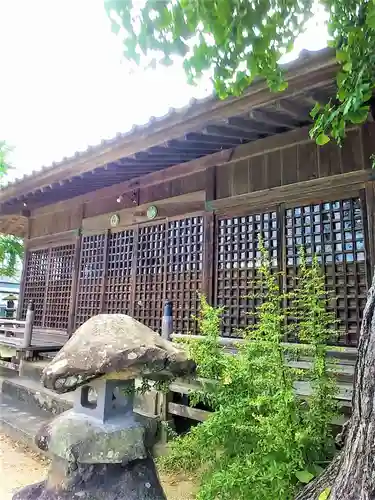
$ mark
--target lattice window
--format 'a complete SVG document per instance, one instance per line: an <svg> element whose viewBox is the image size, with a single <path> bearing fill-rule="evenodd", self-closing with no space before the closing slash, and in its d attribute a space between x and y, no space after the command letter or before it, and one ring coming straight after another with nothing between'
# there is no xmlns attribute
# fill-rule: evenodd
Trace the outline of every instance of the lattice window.
<svg viewBox="0 0 375 500"><path fill-rule="evenodd" d="M131 275L133 255L134 234L134 230L124 230L124 231L116 233L110 235L108 243L108 256L104 311L110 314L118 313L131 314L132 309L131 296L132 283L131 282Z"/></svg>
<svg viewBox="0 0 375 500"><path fill-rule="evenodd" d="M216 247L216 304L225 307L223 322L223 336L237 336L237 330L246 326L253 322L254 318L247 314L255 311L258 299L253 299L247 296L261 292L256 281L260 255L258 241L261 236L264 246L269 249L272 266L277 267L278 247L278 226L277 213L273 211L259 214L228 218L220 218L217 222Z"/></svg>
<svg viewBox="0 0 375 500"><path fill-rule="evenodd" d="M199 296L202 286L203 248L203 217L197 216L168 222L167 231L167 256L166 295L173 303L174 330L179 333L197 333L197 326L196 321L191 317L197 314L199 306Z"/></svg>
<svg viewBox="0 0 375 500"><path fill-rule="evenodd" d="M81 325L91 317L100 313L102 288L104 276L105 254L105 239L106 237L104 234L83 236L82 241L79 277L77 291L76 327Z"/></svg>
<svg viewBox="0 0 375 500"><path fill-rule="evenodd" d="M25 273L26 271L22 309L22 317L25 318L28 304L30 300L34 300L35 306L34 324L41 327L43 318L43 308L46 289L46 282L48 267L48 258L49 252L47 248L42 250L30 251L28 253Z"/></svg>
<svg viewBox="0 0 375 500"><path fill-rule="evenodd" d="M69 312L73 274L75 250L75 245L68 245L51 249L49 257L49 264L45 306L46 306L43 326L58 329L67 329L68 325Z"/></svg>
<svg viewBox="0 0 375 500"><path fill-rule="evenodd" d="M139 228L137 251L137 264L135 282L135 302L134 306L135 314L135 318L142 322L155 331L160 331L163 311L164 288L165 268L165 224L156 224Z"/></svg>
<svg viewBox="0 0 375 500"><path fill-rule="evenodd" d="M333 291L332 308L340 321L340 336L338 340L339 344L353 345L357 342L363 310L366 301L367 289L366 260L362 209L359 199L346 199L336 201L293 208L286 211L286 250L287 288L291 289L294 285L299 262L298 254L301 244L305 249L307 259L311 259L313 254L317 254L319 261L323 264L326 277L327 289Z"/></svg>

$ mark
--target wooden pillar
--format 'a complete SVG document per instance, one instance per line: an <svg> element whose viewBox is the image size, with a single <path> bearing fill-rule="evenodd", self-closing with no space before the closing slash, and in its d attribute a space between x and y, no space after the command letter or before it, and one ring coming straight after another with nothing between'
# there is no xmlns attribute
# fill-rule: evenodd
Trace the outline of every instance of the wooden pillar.
<svg viewBox="0 0 375 500"><path fill-rule="evenodd" d="M172 301L168 300L165 303L164 307L164 311L162 319L162 323L161 336L166 340L170 340L171 335L173 332L173 322L172 305Z"/></svg>
<svg viewBox="0 0 375 500"><path fill-rule="evenodd" d="M30 238L30 219L28 215L26 223L26 228L24 240L24 255L22 271L21 278L19 295L17 308L16 319L21 321L22 315L23 305L25 286L27 274L28 260L29 256L28 249L28 241Z"/></svg>
<svg viewBox="0 0 375 500"><path fill-rule="evenodd" d="M133 318L135 316L135 312L136 308L135 307L136 285L137 261L138 248L139 232L139 224L134 229L133 251L132 256L131 279L131 295L130 314Z"/></svg>
<svg viewBox="0 0 375 500"><path fill-rule="evenodd" d="M104 259L103 266L103 271L101 287L100 294L100 313L104 313L105 303L105 296L106 286L108 274L108 249L110 234L110 230L106 230L105 234L103 255Z"/></svg>
<svg viewBox="0 0 375 500"><path fill-rule="evenodd" d="M46 327L45 322L47 307L49 292L49 285L51 270L51 258L52 250L50 247L48 251L47 264L46 272L45 285L45 290L43 303L42 312L41 324L42 328Z"/></svg>
<svg viewBox="0 0 375 500"><path fill-rule="evenodd" d="M209 304L213 304L214 300L213 272L214 268L215 228L214 212L210 207L210 202L216 200L216 167L211 167L206 170L206 184L205 188L206 192L204 223L204 246L203 269L203 288L202 292L206 295L207 300Z"/></svg>
<svg viewBox="0 0 375 500"><path fill-rule="evenodd" d="M69 308L69 313L67 331L69 337L74 333L75 325L75 316L76 308L78 283L79 277L80 267L81 247L82 239L81 230L78 230L78 233L75 244L75 250L74 259L72 280L72 284Z"/></svg>
<svg viewBox="0 0 375 500"><path fill-rule="evenodd" d="M31 300L28 305L26 317L25 328L24 332L23 347L27 348L31 346L32 342L32 337L34 320L35 312L35 305L33 300Z"/></svg>

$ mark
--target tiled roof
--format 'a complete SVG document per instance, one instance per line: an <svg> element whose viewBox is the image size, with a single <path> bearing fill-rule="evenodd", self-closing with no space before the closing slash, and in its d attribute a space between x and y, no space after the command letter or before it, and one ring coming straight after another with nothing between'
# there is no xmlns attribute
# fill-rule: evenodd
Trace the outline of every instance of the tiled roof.
<svg viewBox="0 0 375 500"><path fill-rule="evenodd" d="M32 171L30 174L26 174L10 183L7 186L13 185L31 177L36 175L41 172L52 169L74 159L86 156L88 154L99 153L103 148L114 147L124 139L142 134L157 124L167 123L174 118L182 118L186 115L192 115L196 111L200 111L203 105L208 104L212 104L219 101L214 95L199 99L191 99L183 108L169 108L165 115L157 117L151 116L147 123L140 125L134 124L128 131L121 133L117 133L116 136L110 139L104 139L96 145L88 146L84 151L76 151L75 154L69 157L64 157L58 162L53 162L48 166L43 166L36 171ZM303 63L326 56L331 56L331 49L325 49L315 52L313 51L303 50L300 54L298 58L290 63L283 65L286 71L290 70L297 67Z"/></svg>
<svg viewBox="0 0 375 500"><path fill-rule="evenodd" d="M50 165L14 181L0 191L0 215L19 214L23 204L27 201L28 206L52 203L134 178L181 163L227 149L271 135L303 126L311 122L309 111L320 92L323 99L331 94L335 65L331 50L326 49L316 52L303 51L299 58L285 66L287 78L299 82L295 89L292 84L284 94L271 94L263 81L254 82L242 96L230 98L223 101L211 96L200 100L193 100L186 106L180 109L170 109L165 116L151 117L145 125L134 125L131 129L97 145Z"/></svg>

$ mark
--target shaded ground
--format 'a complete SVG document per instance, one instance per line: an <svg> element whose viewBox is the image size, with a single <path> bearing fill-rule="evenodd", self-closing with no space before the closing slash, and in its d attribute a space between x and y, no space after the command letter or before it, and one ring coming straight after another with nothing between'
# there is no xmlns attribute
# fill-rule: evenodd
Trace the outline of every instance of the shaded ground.
<svg viewBox="0 0 375 500"><path fill-rule="evenodd" d="M48 461L26 448L22 444L12 441L7 437L0 434L0 500L11 500L13 492L23 486L40 480L45 477ZM161 476L162 484L168 500L193 500L194 498L192 482L185 478L174 476Z"/></svg>

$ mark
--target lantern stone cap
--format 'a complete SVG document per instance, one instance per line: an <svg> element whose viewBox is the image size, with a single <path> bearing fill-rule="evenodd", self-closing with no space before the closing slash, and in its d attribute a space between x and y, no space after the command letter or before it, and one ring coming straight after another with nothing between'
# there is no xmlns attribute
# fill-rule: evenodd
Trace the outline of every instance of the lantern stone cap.
<svg viewBox="0 0 375 500"><path fill-rule="evenodd" d="M18 296L14 294L10 294L6 295L6 296L2 298L2 300L7 301L11 301L11 300L15 301L18 300Z"/></svg>
<svg viewBox="0 0 375 500"><path fill-rule="evenodd" d="M121 314L101 314L91 318L78 328L74 334L49 364L44 369L42 375L42 383L46 387L60 393L68 392L88 383L92 380L104 377L113 380L129 380L141 377L147 377L154 380L166 380L170 378L192 374L195 369L195 363L189 359L186 350L181 346L164 339L160 335L130 316Z"/></svg>

